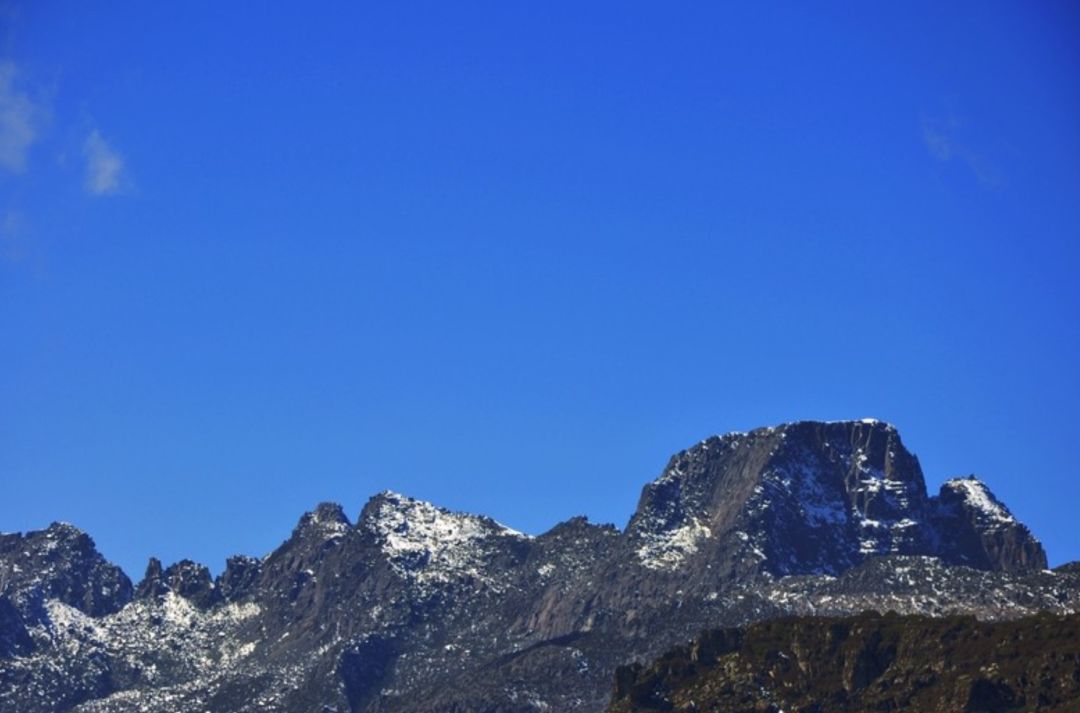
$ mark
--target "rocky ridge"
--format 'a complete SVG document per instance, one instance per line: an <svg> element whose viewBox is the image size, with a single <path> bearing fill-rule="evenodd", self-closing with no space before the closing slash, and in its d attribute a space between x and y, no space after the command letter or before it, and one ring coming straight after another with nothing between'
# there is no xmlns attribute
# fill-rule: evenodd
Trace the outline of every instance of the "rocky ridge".
<svg viewBox="0 0 1080 713"><path fill-rule="evenodd" d="M43 532L0 536L0 710L24 713L152 711L441 711L503 713L546 710L599 712L607 704L613 670L631 660L647 660L702 630L794 614L847 614L865 609L1009 619L1045 611L1067 614L1080 608L1080 571L1048 572L1042 546L978 480L949 480L936 496L928 496L920 466L891 425L870 421L804 422L711 438L673 456L661 476L647 486L625 531L575 518L532 538L485 517L455 513L389 491L372 497L353 524L339 505L324 503L302 517L286 542L264 558L234 556L215 580L203 566L186 560L166 567L152 559L137 587L96 553L88 536L57 524Z"/></svg>

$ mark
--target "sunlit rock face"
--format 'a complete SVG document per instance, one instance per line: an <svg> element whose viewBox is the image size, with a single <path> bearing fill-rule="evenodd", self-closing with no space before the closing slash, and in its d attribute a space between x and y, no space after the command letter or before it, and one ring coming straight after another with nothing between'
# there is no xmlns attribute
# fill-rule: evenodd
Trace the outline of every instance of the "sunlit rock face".
<svg viewBox="0 0 1080 713"><path fill-rule="evenodd" d="M971 614L988 619L1010 619L1041 611L1069 613L1080 607L1080 570L1049 571L1040 545L979 480L951 479L931 498L918 463L889 424L866 421L802 422L709 438L673 456L658 478L646 487L625 530L576 517L533 538L483 516L460 513L389 491L373 496L353 522L341 506L325 502L301 517L287 540L265 557L232 556L216 579L204 565L186 560L167 565L153 559L137 587L97 553L90 538L67 524L24 535L0 535L0 712L55 713L310 711L326 713L601 711L608 703L614 669L631 660L646 660L706 629L793 614L842 614L876 609L918 614Z"/></svg>
<svg viewBox="0 0 1080 713"><path fill-rule="evenodd" d="M97 550L92 539L72 525L65 523L53 523L46 530L23 533L0 534L0 595L7 596L17 608L26 609L45 599L55 599L93 617L116 612L131 600L133 591L131 582L120 568L106 561Z"/></svg>
<svg viewBox="0 0 1080 713"><path fill-rule="evenodd" d="M936 497L929 497L919 462L905 447L897 430L889 424L868 419L848 422L801 422L708 439L676 455L658 479L647 486L626 534L638 543L637 557L644 566L658 570L679 570L687 560L710 560L721 568L745 571L749 563L772 574L837 574L873 556L900 554L936 556L948 562L1001 571L1044 569L1047 563L1041 545L976 478L950 480Z"/></svg>
<svg viewBox="0 0 1080 713"><path fill-rule="evenodd" d="M1041 545L1032 535L989 490L986 485L973 476L949 480L943 485L935 501L934 523L941 534L941 547L943 559L982 568L1018 571L1045 569L1047 565L1046 555Z"/></svg>

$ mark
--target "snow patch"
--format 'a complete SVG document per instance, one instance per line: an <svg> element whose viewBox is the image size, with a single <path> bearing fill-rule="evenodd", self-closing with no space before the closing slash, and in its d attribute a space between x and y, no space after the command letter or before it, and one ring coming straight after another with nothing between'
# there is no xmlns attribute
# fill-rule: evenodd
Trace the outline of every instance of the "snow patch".
<svg viewBox="0 0 1080 713"><path fill-rule="evenodd" d="M409 579L423 581L448 581L452 578L467 575L486 581L484 561L485 545L495 538L529 539L524 535L485 517L451 512L426 502L407 497L391 491L381 493L376 515L364 524L378 539L394 570Z"/></svg>
<svg viewBox="0 0 1080 713"><path fill-rule="evenodd" d="M999 503L986 486L974 477L953 479L947 482L947 486L960 493L968 505L973 508L991 522L1002 524L1015 524L1015 519L1003 505Z"/></svg>
<svg viewBox="0 0 1080 713"><path fill-rule="evenodd" d="M711 536L711 531L697 517L689 517L686 521L675 527L653 532L642 533L643 544L638 548L636 553L641 563L646 567L657 570L673 570L678 568L687 557L697 552L699 543Z"/></svg>

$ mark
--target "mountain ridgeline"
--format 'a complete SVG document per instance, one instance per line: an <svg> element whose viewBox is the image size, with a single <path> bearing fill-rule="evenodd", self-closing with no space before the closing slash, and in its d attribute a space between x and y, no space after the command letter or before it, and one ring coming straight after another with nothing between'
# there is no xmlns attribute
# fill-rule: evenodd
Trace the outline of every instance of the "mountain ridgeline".
<svg viewBox="0 0 1080 713"><path fill-rule="evenodd" d="M779 575L820 573L837 574L872 556L886 554L931 555L949 563L1003 571L1019 571L1046 568L1046 556L1041 546L977 478L959 478L946 482L937 496L929 497L918 459L904 448L898 432L891 425L869 420L859 422L823 423L807 422L712 438L674 456L660 478L647 486L628 529L629 538L641 543L642 563L655 568L678 568L687 557L718 563L717 550L728 550L736 554L724 574L752 569Z"/></svg>
<svg viewBox="0 0 1080 713"><path fill-rule="evenodd" d="M323 504L303 516L287 540L266 557L233 556L216 580L204 566L186 560L166 567L153 558L137 586L97 554L89 538L69 525L54 524L44 531L0 536L0 713L212 711L523 713L527 711L602 711L610 700L612 676L619 665L648 660L706 629L795 615L845 615L868 609L925 615L971 615L990 620L1009 620L1045 611L1066 616L1080 608L1080 573L1069 567L1050 572L1041 544L977 478L948 480L937 495L929 496L918 461L889 424L869 421L803 422L710 438L674 456L659 477L647 485L625 530L576 517L532 538L487 518L452 512L389 491L374 496L353 523L338 504Z"/></svg>

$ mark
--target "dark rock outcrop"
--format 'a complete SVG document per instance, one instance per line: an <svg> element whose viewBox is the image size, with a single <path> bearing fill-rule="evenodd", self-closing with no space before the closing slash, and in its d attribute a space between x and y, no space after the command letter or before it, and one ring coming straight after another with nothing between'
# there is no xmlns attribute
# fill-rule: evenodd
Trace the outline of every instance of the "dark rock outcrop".
<svg viewBox="0 0 1080 713"><path fill-rule="evenodd" d="M136 587L136 598L159 597L171 592L188 600L201 609L207 609L219 601L221 597L206 566L185 559L171 565L163 571L161 563L157 558L151 558L144 577Z"/></svg>
<svg viewBox="0 0 1080 713"><path fill-rule="evenodd" d="M6 596L15 607L23 611L44 599L56 599L91 616L99 616L119 611L132 597L132 583L119 567L110 563L98 552L92 539L77 528L67 523L53 523L47 529L20 534L0 534L0 595Z"/></svg>
<svg viewBox="0 0 1080 713"><path fill-rule="evenodd" d="M138 583L135 588L135 598L142 599L153 597L164 596L169 590L168 586L165 581L164 570L161 561L155 557L151 557L148 562L143 578Z"/></svg>
<svg viewBox="0 0 1080 713"><path fill-rule="evenodd" d="M230 602L241 600L250 593L258 584L262 567L260 559L243 555L236 555L228 558L226 562L226 568L215 581L215 585L223 599Z"/></svg>
<svg viewBox="0 0 1080 713"><path fill-rule="evenodd" d="M19 611L7 596L0 596L0 658L4 658L28 654L33 650L33 641L28 632Z"/></svg>
<svg viewBox="0 0 1080 713"><path fill-rule="evenodd" d="M949 480L943 484L936 499L933 520L934 526L940 537L942 559L984 569L998 569L1006 571L1040 570L1047 568L1047 559L1044 550L1025 525L1016 520L1005 506L974 476Z"/></svg>
<svg viewBox="0 0 1080 713"><path fill-rule="evenodd" d="M811 711L825 713L915 710L929 713L1029 711L1074 711L1080 709L1080 616L1041 615L1007 622L985 623L970 617L933 618L866 613L848 618L787 618L754 624L747 628L704 632L689 645L673 649L647 666L637 664L617 669L609 713L668 711L731 713L749 711Z"/></svg>

